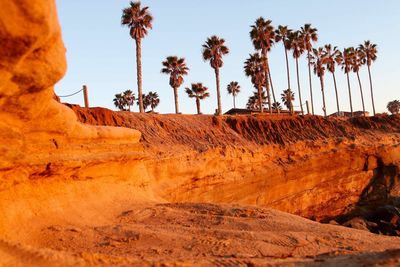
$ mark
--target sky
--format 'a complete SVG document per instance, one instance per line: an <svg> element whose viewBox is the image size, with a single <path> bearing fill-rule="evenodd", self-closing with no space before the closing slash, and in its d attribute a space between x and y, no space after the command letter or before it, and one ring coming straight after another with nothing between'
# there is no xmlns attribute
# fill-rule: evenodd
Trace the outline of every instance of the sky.
<svg viewBox="0 0 400 267"><path fill-rule="evenodd" d="M225 39L231 53L224 58L224 65L221 71L221 86L222 106L224 112L232 108L232 97L227 93L226 86L230 81L238 81L241 86L241 92L237 98L237 107L245 107L248 98L254 90L250 80L245 75L243 69L244 61L254 50L249 37L250 27L259 16L272 20L274 26L287 25L291 28L297 30L306 23L310 23L318 29L319 41L315 46L322 46L329 43L340 48L351 46L357 46L365 40L370 40L378 45L378 58L371 68L373 81L376 112L384 112L389 101L400 98L400 94L398 82L400 77L400 54L398 49L400 26L400 1L396 0L377 1L371 0L343 0L331 1L309 0L305 1L291 0L249 0L245 1L233 0L168 0L142 0L142 6L148 6L154 18L153 28L142 42L143 86L144 93L155 90L160 96L160 104L155 111L162 113L174 113L173 91L169 84L169 77L161 72L161 63L167 56L174 55L185 58L190 71L179 91L179 104L182 113L191 114L196 112L195 100L187 97L184 88L189 87L191 83L201 82L209 88L211 97L201 102L203 113L214 113L217 106L214 70L201 58L201 46L210 35L217 35ZM67 95L81 89L84 84L88 86L90 105L104 107L115 110L113 103L114 95L128 89L133 90L137 94L135 44L129 33L129 29L119 25L123 7L130 5L128 0L99 1L57 0L58 10L64 42L67 49L68 70L64 78L55 86L57 95ZM272 78L277 97L287 88L286 69L283 46L279 43L274 45L269 56ZM345 76L339 67L336 72L341 110L350 111L348 90ZM300 84L303 102L310 99L307 63L306 57L302 57L299 62ZM336 103L332 76L328 72L325 77L325 89L328 115L336 111ZM363 86L366 109L372 113L371 97L367 69L363 68L360 73ZM322 114L322 98L319 79L313 75L313 90L315 110L316 114ZM350 76L354 110L362 110L360 92L355 74ZM295 93L295 106L299 106L296 76L295 61L290 57L291 88ZM62 99L61 101L83 105L83 96L79 94L72 97ZM138 111L136 104L133 110Z"/></svg>

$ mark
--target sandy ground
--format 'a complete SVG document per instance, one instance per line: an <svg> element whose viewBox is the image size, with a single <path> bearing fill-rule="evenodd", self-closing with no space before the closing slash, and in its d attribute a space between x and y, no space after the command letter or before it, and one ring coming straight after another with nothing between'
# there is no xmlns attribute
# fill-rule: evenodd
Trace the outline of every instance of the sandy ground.
<svg viewBox="0 0 400 267"><path fill-rule="evenodd" d="M0 242L0 253L2 266L107 266L111 265L120 266L350 266L389 265L398 266L400 262L400 238L379 236L362 231L350 229L339 226L319 224L296 216L268 209L241 206L183 203L181 204L138 204L116 216L110 223L102 226L94 226L85 224L63 225L49 225L41 229L40 233L35 237L31 247Z"/></svg>

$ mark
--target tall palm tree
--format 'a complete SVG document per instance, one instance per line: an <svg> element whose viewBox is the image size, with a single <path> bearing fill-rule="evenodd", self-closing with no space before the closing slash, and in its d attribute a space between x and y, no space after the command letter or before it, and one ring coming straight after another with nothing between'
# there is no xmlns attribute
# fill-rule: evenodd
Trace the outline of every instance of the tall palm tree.
<svg viewBox="0 0 400 267"><path fill-rule="evenodd" d="M154 113L154 109L159 105L160 101L159 97L157 93L158 92L154 92L150 91L146 96L146 102L148 102L151 109Z"/></svg>
<svg viewBox="0 0 400 267"><path fill-rule="evenodd" d="M313 49L313 52L310 58L310 63L314 68L314 72L320 79L321 89L323 101L323 110L325 118L327 116L326 107L325 97L324 88L324 81L325 67L324 67L326 59L325 58L325 53L323 48L319 47L318 49Z"/></svg>
<svg viewBox="0 0 400 267"><path fill-rule="evenodd" d="M191 88L186 88L186 92L190 98L195 98L196 102L197 112L197 114L201 114L201 112L200 101L210 96L209 91L208 93L208 88L206 87L201 83L192 83L191 86Z"/></svg>
<svg viewBox="0 0 400 267"><path fill-rule="evenodd" d="M115 94L115 99L114 97L113 102L115 106L116 107L121 111L125 111L125 100L122 94L120 92L119 94Z"/></svg>
<svg viewBox="0 0 400 267"><path fill-rule="evenodd" d="M352 117L353 115L353 110L352 101L351 88L349 74L350 70L351 71L354 58L355 54L354 53L354 48L350 47L351 48L345 48L342 53L338 53L336 60L337 64L341 65L342 69L346 75L347 76L347 80L349 95L351 114Z"/></svg>
<svg viewBox="0 0 400 267"><path fill-rule="evenodd" d="M173 88L174 94L175 106L175 110L176 114L179 114L178 92L178 88L181 86L184 81L184 80L183 76L188 74L189 69L186 64L184 58L179 58L176 56L168 56L164 62L162 62L163 67L161 71L162 73L170 75L169 85Z"/></svg>
<svg viewBox="0 0 400 267"><path fill-rule="evenodd" d="M148 34L148 30L152 28L152 22L153 18L149 12L147 7L141 8L141 2L131 2L129 7L123 9L122 14L121 20L121 24L130 28L130 36L135 40L136 44L136 52L137 74L137 82L138 88L139 106L140 112L144 112L143 104L142 85L142 74L141 51L141 40Z"/></svg>
<svg viewBox="0 0 400 267"><path fill-rule="evenodd" d="M359 73L359 71L363 63L365 56L364 52L357 48L358 49L351 48L352 53L353 53L351 65L351 69L352 69L354 73L356 73L359 86L362 103L363 109L363 113L365 117L366 115L365 105L364 101L363 90L361 81Z"/></svg>
<svg viewBox="0 0 400 267"><path fill-rule="evenodd" d="M272 45L274 44L275 38L275 33L274 28L271 20L266 20L261 17L256 20L254 25L251 26L250 37L256 50L261 51L262 56L264 65L265 79L265 86L267 93L269 111L272 115L272 103L270 93L269 75L268 73L269 71L268 53L271 49ZM261 113L263 110L261 106Z"/></svg>
<svg viewBox="0 0 400 267"><path fill-rule="evenodd" d="M291 114L293 114L293 104L292 104L295 99L295 95L290 89L285 89L281 95L281 98L284 104L288 109Z"/></svg>
<svg viewBox="0 0 400 267"><path fill-rule="evenodd" d="M240 92L241 87L237 81L233 81L228 84L227 89L228 93L232 95L233 97L233 103L235 109L236 107L236 97Z"/></svg>
<svg viewBox="0 0 400 267"><path fill-rule="evenodd" d="M244 68L246 76L251 77L251 80L254 86L257 90L258 105L257 105L260 110L261 114L263 111L264 106L262 103L263 86L265 83L266 78L264 68L265 66L263 58L259 53L260 52L257 52L253 54L250 54L250 56L245 62Z"/></svg>
<svg viewBox="0 0 400 267"><path fill-rule="evenodd" d="M336 99L337 108L338 116L340 113L340 109L338 93L336 80L335 73L337 60L341 57L337 58L337 57L340 52L336 46L334 47L333 48L331 44L328 44L324 46L324 53L326 69L330 72L332 73L334 84ZM353 114L352 103L351 105L350 103L351 109L351 117ZM350 95L350 100L351 98L351 93Z"/></svg>
<svg viewBox="0 0 400 267"><path fill-rule="evenodd" d="M292 49L291 48L290 40L291 42L290 36L292 32L293 31L287 27L289 26L284 26L280 25L279 24L278 29L275 30L275 41L278 42L282 42L284 48L285 54L286 63L287 75L288 89L290 89L291 88L290 79L289 62L288 59L288 50Z"/></svg>
<svg viewBox="0 0 400 267"><path fill-rule="evenodd" d="M363 63L367 65L368 69L369 78L370 84L371 97L372 101L373 111L374 116L376 115L375 108L373 90L372 80L370 66L371 68L372 63L377 59L377 45L372 43L368 40L363 43L359 45L359 49L364 53L365 57L364 61Z"/></svg>
<svg viewBox="0 0 400 267"><path fill-rule="evenodd" d="M310 63L311 58L310 58L312 51L313 47L312 43L318 41L318 36L317 29L312 27L311 24L305 24L304 27L301 27L301 34L304 44L305 50L307 50L308 67L309 75L310 96L311 100L312 114L314 115L313 91L312 89L311 68L311 61Z"/></svg>
<svg viewBox="0 0 400 267"><path fill-rule="evenodd" d="M203 47L202 54L204 61L210 61L210 66L214 69L216 78L217 96L218 109L217 114L220 115L222 114L222 110L220 90L220 69L223 65L223 56L229 54L229 49L225 44L225 40L214 35L207 39L205 43L202 47Z"/></svg>
<svg viewBox="0 0 400 267"><path fill-rule="evenodd" d="M297 77L298 91L300 104L301 110L302 115L304 115L304 111L302 102L301 91L300 83L299 72L298 60L305 51L304 42L303 43L303 38L300 31L295 31L290 34L290 46L293 51L293 57L295 58L296 62L296 69Z"/></svg>

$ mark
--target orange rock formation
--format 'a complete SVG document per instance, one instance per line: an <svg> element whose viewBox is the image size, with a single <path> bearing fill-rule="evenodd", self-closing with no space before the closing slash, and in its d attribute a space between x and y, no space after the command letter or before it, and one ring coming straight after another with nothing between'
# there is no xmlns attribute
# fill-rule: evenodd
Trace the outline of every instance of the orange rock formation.
<svg viewBox="0 0 400 267"><path fill-rule="evenodd" d="M373 235L369 233L331 225L324 225L268 208L272 208L320 220L342 214L356 206L363 191L378 174L385 176L384 166L399 166L400 157L399 144L400 117L364 118L351 121L330 120L314 117L283 119L260 117L237 117L137 115L115 113L102 109L87 110L73 107L80 121L94 125L79 123L74 111L53 99L53 85L64 75L66 64L54 0L10 0L1 2L0 15L0 108L0 264L7 266L139 265L158 263L196 265L250 265L255 264L292 265L317 264L323 260L329 265L347 261L396 263L400 252L386 250L400 248L400 239ZM393 195L400 191L392 185Z"/></svg>

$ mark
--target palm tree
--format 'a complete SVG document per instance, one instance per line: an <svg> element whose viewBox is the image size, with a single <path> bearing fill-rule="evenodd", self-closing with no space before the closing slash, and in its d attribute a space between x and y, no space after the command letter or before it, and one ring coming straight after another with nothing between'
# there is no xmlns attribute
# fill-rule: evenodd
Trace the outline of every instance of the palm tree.
<svg viewBox="0 0 400 267"><path fill-rule="evenodd" d="M178 93L178 89L182 84L184 81L183 76L188 74L189 69L186 64L184 58L179 58L175 56L168 56L164 62L162 62L163 67L161 71L162 73L170 75L169 85L173 88L174 94L175 106L175 110L176 114L179 114Z"/></svg>
<svg viewBox="0 0 400 267"><path fill-rule="evenodd" d="M281 98L284 104L288 109L291 114L293 114L293 104L292 104L295 99L295 95L290 89L285 89L281 95Z"/></svg>
<svg viewBox="0 0 400 267"><path fill-rule="evenodd" d="M392 101L387 104L387 108L393 115L398 114L399 114L400 110L400 102L399 100L396 100Z"/></svg>
<svg viewBox="0 0 400 267"><path fill-rule="evenodd" d="M310 63L311 58L310 58L313 47L312 43L318 41L318 36L317 29L312 27L311 24L305 24L304 27L301 27L301 34L304 44L305 50L307 50L308 67L309 75L310 96L311 100L312 113L314 116L314 108L312 87L311 70L311 61Z"/></svg>
<svg viewBox="0 0 400 267"><path fill-rule="evenodd" d="M325 67L324 67L326 59L325 60L325 56L324 49L321 47L317 49L313 49L313 54L312 54L310 59L310 63L314 68L314 72L320 79L321 89L323 101L323 110L325 118L327 116L325 99L324 86L324 81Z"/></svg>
<svg viewBox="0 0 400 267"><path fill-rule="evenodd" d="M119 94L115 94L115 99L114 97L113 102L115 106L116 107L121 111L125 111L125 100L122 94L120 92Z"/></svg>
<svg viewBox="0 0 400 267"><path fill-rule="evenodd" d="M227 89L228 93L232 95L233 97L233 105L235 109L236 107L236 97L240 92L241 87L237 81L233 81L228 84Z"/></svg>
<svg viewBox="0 0 400 267"><path fill-rule="evenodd" d="M205 43L202 47L203 47L202 54L204 61L210 61L211 66L215 71L216 80L217 94L218 109L217 114L220 115L222 114L222 110L220 90L220 69L223 65L223 61L222 56L229 54L229 49L225 44L225 40L214 35L207 39Z"/></svg>
<svg viewBox="0 0 400 267"><path fill-rule="evenodd" d="M154 112L154 109L159 105L160 101L159 97L157 93L158 92L154 92L150 91L146 96L146 101L144 102L148 102L150 107L151 107L152 112Z"/></svg>
<svg viewBox="0 0 400 267"><path fill-rule="evenodd" d="M372 80L370 68L372 64L377 58L377 45L372 43L368 40L364 42L364 44L359 45L359 49L364 53L365 57L363 63L367 65L368 69L369 78L370 84L371 96L374 116L376 115L375 108L373 90Z"/></svg>
<svg viewBox="0 0 400 267"><path fill-rule="evenodd" d="M254 91L252 96L250 96L246 105L247 109L254 110L259 110L267 105L267 96L266 96L264 91L262 92L261 97L262 101L261 102L261 108L260 105L258 91Z"/></svg>
<svg viewBox="0 0 400 267"><path fill-rule="evenodd" d="M338 53L336 60L337 64L341 65L343 70L347 77L347 80L349 95L350 102L351 116L353 116L353 110L352 101L351 88L349 74L350 70L351 71L354 58L355 54L354 53L354 48L350 47L352 48L345 48L342 53Z"/></svg>
<svg viewBox="0 0 400 267"><path fill-rule="evenodd" d="M124 100L125 105L128 106L128 110L130 113L131 109L131 106L134 105L134 101L136 100L134 93L130 90L127 90L123 92L122 96Z"/></svg>
<svg viewBox="0 0 400 267"><path fill-rule="evenodd" d="M334 84L336 99L337 109L338 115L340 114L340 110L338 93L336 80L335 73L337 60L340 59L340 55L338 58L338 55L340 52L336 46L332 48L332 45L328 44L324 46L324 53L326 69L330 72L332 73ZM351 116L353 116L353 112L351 100L351 93L350 95Z"/></svg>
<svg viewBox="0 0 400 267"><path fill-rule="evenodd" d="M356 73L359 85L363 109L363 113L365 117L366 115L365 105L364 101L363 90L361 81L360 77L359 72L360 69L363 64L363 59L364 61L365 56L364 52L359 49L350 48L352 52L353 56L350 58L352 58L351 65L351 69L352 69L354 73Z"/></svg>
<svg viewBox="0 0 400 267"><path fill-rule="evenodd" d="M270 114L272 114L272 106L270 94L269 78L269 72L268 53L274 43L275 39L275 34L274 27L271 25L272 21L270 20L266 20L261 17L256 20L254 25L251 26L250 37L256 50L261 51L262 56L264 65L265 79L265 86L267 93L268 102L269 110ZM263 112L262 106L260 111Z"/></svg>
<svg viewBox="0 0 400 267"><path fill-rule="evenodd" d="M250 54L250 56L245 62L244 68L246 76L251 77L251 80L254 86L257 90L258 108L259 108L261 113L263 112L264 105L262 105L262 100L263 86L265 83L266 78L264 68L265 67L263 58L260 56L259 52L257 52L253 54Z"/></svg>
<svg viewBox="0 0 400 267"><path fill-rule="evenodd" d="M130 1L130 6L124 9L122 15L121 20L121 24L130 28L130 36L135 40L136 44L136 52L137 74L137 82L138 88L139 106L140 112L144 112L143 104L142 85L142 75L141 52L141 40L148 34L148 30L152 28L152 22L153 18L149 12L147 7L141 8L141 2L134 2Z"/></svg>
<svg viewBox="0 0 400 267"><path fill-rule="evenodd" d="M290 46L293 51L293 57L295 58L296 62L296 68L297 78L298 90L300 105L302 115L304 115L303 104L302 105L301 89L300 84L299 71L298 60L304 52L304 45L303 38L300 31L295 31L290 34Z"/></svg>
<svg viewBox="0 0 400 267"><path fill-rule="evenodd" d="M195 98L196 102L197 112L197 114L201 114L200 100L202 100L210 96L209 91L208 93L208 88L206 87L201 83L192 83L191 86L191 88L186 88L186 92L190 98Z"/></svg>
<svg viewBox="0 0 400 267"><path fill-rule="evenodd" d="M291 42L290 36L292 32L293 31L287 27L289 26L285 26L279 25L277 30L275 30L275 41L278 42L282 42L284 47L286 63L287 75L288 88L289 90L291 88L290 81L289 62L288 59L288 50L292 49L291 48L291 45L290 40Z"/></svg>

